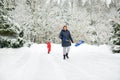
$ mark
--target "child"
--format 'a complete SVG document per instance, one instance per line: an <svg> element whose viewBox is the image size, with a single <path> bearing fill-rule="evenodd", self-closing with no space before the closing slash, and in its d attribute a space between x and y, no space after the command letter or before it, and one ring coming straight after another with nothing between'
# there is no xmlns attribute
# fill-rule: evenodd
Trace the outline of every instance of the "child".
<svg viewBox="0 0 120 80"><path fill-rule="evenodd" d="M50 53L51 49L51 42L49 41L45 44L47 44L48 54Z"/></svg>

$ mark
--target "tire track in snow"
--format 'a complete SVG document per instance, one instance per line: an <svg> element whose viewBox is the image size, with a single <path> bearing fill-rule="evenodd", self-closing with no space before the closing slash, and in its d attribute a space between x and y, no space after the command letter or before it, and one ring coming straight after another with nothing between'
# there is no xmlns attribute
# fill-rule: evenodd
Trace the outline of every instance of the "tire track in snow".
<svg viewBox="0 0 120 80"><path fill-rule="evenodd" d="M70 69L72 69L78 72L79 75L82 75L82 78L80 78L80 76L78 77L78 80L82 79L82 80L99 80L99 79L101 80L100 78L98 79L96 76L91 74L91 73L88 73L84 68L82 68L74 64L74 63L71 63L67 61L62 62L66 64L65 66L67 68L69 67ZM80 78L80 79L79 79Z"/></svg>
<svg viewBox="0 0 120 80"><path fill-rule="evenodd" d="M54 63L60 67L58 68L62 70L62 74L66 77L67 80L98 80L96 76L95 76L90 73L89 73L84 69L80 67L75 65L75 64L67 62L69 61L63 60L61 62L61 59L59 59L54 55L52 56L54 60L52 60L56 62Z"/></svg>
<svg viewBox="0 0 120 80"><path fill-rule="evenodd" d="M65 75L63 71L59 65L57 65L59 64L54 61L54 57L50 55L49 56L48 55L49 59L52 63L52 65L53 65L57 75L59 78L57 80L67 80ZM62 78L63 79L61 79L61 78Z"/></svg>
<svg viewBox="0 0 120 80"><path fill-rule="evenodd" d="M97 55L98 54L93 55L89 54L91 55L85 55L85 58L82 58L83 56L84 55L80 56L78 57L80 58L74 59L76 60L71 63L73 64L74 62L74 66L75 65L82 68L87 71L93 75L97 78L99 78L97 80L99 79L104 80L115 80L115 78L116 77L117 78L118 77L119 78L119 71L118 71L120 66L115 66L117 65L119 65L115 63L116 59L117 58L113 59L115 57L111 57L110 55L110 57L106 55L103 54L99 55L101 54ZM81 62L78 61L79 59L80 61ZM116 75L114 75L115 72ZM120 80L118 79L116 79L116 80ZM81 58L81 61L80 59ZM118 59L117 60L118 62Z"/></svg>

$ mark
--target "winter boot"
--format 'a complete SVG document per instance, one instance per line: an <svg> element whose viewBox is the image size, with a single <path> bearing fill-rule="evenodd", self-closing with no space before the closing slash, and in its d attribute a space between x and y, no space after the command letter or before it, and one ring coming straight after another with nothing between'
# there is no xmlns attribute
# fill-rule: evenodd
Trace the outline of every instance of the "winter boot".
<svg viewBox="0 0 120 80"><path fill-rule="evenodd" d="M66 53L66 56L68 60L69 58L68 53Z"/></svg>
<svg viewBox="0 0 120 80"><path fill-rule="evenodd" d="M63 59L65 60L66 59L66 55L63 55Z"/></svg>

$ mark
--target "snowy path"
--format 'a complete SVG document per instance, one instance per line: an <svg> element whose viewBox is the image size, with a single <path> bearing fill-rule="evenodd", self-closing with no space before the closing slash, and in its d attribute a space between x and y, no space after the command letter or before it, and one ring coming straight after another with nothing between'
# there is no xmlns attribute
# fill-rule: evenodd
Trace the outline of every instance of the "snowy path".
<svg viewBox="0 0 120 80"><path fill-rule="evenodd" d="M46 45L44 44L39 45L36 44L31 47L32 48L23 47L25 48L15 49L0 49L0 80L120 80L120 54L115 54L115 55L110 52L109 47L104 45L99 47L85 44L78 47L76 47L72 46L71 48L70 55L69 53L70 59L68 60L63 60L62 57L62 49L60 45L54 44L52 46L52 50L51 54L47 54L46 47Z"/></svg>

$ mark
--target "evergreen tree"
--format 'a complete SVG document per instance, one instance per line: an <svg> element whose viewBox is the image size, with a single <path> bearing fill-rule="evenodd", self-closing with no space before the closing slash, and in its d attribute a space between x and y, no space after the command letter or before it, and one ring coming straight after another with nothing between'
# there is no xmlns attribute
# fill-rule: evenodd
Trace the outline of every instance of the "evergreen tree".
<svg viewBox="0 0 120 80"><path fill-rule="evenodd" d="M0 3L0 48L8 47L9 49L10 47L15 48L22 47L24 43L23 38L24 33L23 32L20 28L18 24L14 23L8 15L7 12L8 14L8 12L4 5L4 2L1 0Z"/></svg>
<svg viewBox="0 0 120 80"><path fill-rule="evenodd" d="M118 23L114 23L113 26L113 30L112 34L113 32L112 41L112 45L113 43L112 49L113 53L120 53L120 24ZM118 13L120 14L120 9L118 9Z"/></svg>

